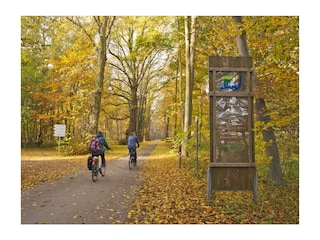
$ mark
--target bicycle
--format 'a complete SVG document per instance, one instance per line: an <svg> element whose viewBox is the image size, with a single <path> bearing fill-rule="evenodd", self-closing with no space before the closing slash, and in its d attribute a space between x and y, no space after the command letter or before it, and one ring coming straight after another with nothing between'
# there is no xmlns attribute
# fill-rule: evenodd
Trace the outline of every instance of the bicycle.
<svg viewBox="0 0 320 240"><path fill-rule="evenodd" d="M128 151L130 151L129 156L129 168L130 170L134 167L132 166L136 167L136 161L137 163L136 158L136 154L135 150L131 149Z"/></svg>
<svg viewBox="0 0 320 240"><path fill-rule="evenodd" d="M98 179L99 171L102 176L102 178L105 174L106 169L105 162L102 166L100 159L101 159L100 155L98 156L93 156L92 159L91 166L92 178L93 182L96 182Z"/></svg>

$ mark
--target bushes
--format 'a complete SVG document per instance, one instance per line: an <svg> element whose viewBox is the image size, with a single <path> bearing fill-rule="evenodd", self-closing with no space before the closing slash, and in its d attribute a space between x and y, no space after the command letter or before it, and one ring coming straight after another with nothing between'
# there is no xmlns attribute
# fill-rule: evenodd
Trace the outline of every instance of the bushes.
<svg viewBox="0 0 320 240"><path fill-rule="evenodd" d="M210 163L210 145L210 141L202 141L199 147L198 158L198 174L196 168L196 149L195 145L190 141L188 148L189 157L182 157L182 167L192 172L193 173L197 173L198 176L202 178L206 178L207 171ZM278 146L281 162L281 167L283 175L286 179L299 179L299 155L294 152L287 153L287 149L281 148L286 143L279 141ZM257 167L258 172L258 176L260 180L267 180L268 176L269 169L269 165L272 159L267 156L266 151L266 147L267 143L263 141L261 134L257 134L255 141L255 160ZM176 147L174 151L178 152Z"/></svg>
<svg viewBox="0 0 320 240"><path fill-rule="evenodd" d="M127 145L127 139L121 138L123 139L120 139L118 143L120 144L118 145Z"/></svg>
<svg viewBox="0 0 320 240"><path fill-rule="evenodd" d="M85 142L72 141L67 144L61 145L61 149L60 149L63 154L69 156L73 155L77 155L88 154L89 153L88 148L88 144L85 140Z"/></svg>
<svg viewBox="0 0 320 240"><path fill-rule="evenodd" d="M90 139L89 137L83 139L79 141L80 140L76 140L70 137L66 137L61 140L60 143L60 150L63 154L67 156L76 155L88 154L89 153L88 148L88 146ZM55 147L58 148L58 147L59 146Z"/></svg>

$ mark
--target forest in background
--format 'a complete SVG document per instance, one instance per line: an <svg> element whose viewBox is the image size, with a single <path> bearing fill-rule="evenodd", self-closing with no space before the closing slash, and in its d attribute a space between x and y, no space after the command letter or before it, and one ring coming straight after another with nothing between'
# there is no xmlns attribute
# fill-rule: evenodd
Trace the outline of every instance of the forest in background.
<svg viewBox="0 0 320 240"><path fill-rule="evenodd" d="M63 138L64 151L69 154L80 154L87 151L87 141L98 129L105 132L108 140L124 143L128 132L137 131L140 140L169 139L177 146L184 140L186 132L190 137L193 133L195 116L199 118L200 149L206 150L209 146L208 62L208 56L239 56L237 41L237 30L232 17L205 16L189 17L175 16L163 17L122 16L92 17L50 17L22 16L21 21L21 147L51 147L57 145L57 138L53 136L53 125L59 123L67 125L67 137ZM263 96L270 116L270 122L255 121L256 140L255 149L257 163L267 166L272 159L266 155L266 148L273 143L263 141L262 131L271 127L275 134L281 161L289 166L298 160L299 152L299 17L291 16L247 16L242 18L241 30L246 32L249 53L253 60L254 69L259 79L259 96ZM189 137L187 143L189 154L193 154L195 138ZM207 151L203 151L202 159L206 159ZM191 77L192 81L186 81Z"/></svg>

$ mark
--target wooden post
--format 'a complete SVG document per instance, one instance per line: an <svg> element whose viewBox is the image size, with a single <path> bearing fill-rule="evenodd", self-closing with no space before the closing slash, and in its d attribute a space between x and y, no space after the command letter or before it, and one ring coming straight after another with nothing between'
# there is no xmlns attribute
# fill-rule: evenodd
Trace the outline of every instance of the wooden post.
<svg viewBox="0 0 320 240"><path fill-rule="evenodd" d="M179 153L179 168L181 168L181 161L182 151L181 153L182 148L180 144L179 147L179 151L178 149Z"/></svg>
<svg viewBox="0 0 320 240"><path fill-rule="evenodd" d="M210 167L208 168L207 177L207 200L210 200L212 197L212 168Z"/></svg>
<svg viewBox="0 0 320 240"><path fill-rule="evenodd" d="M198 146L199 148L198 144L199 145L198 141L199 143L198 130L198 117L195 118L196 128L196 171L198 175L198 164L199 166L198 161Z"/></svg>

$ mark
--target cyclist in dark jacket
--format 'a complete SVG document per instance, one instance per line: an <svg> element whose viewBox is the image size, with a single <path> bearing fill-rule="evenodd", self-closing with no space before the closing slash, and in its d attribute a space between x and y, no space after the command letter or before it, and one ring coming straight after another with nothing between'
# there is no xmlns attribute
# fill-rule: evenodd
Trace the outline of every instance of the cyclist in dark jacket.
<svg viewBox="0 0 320 240"><path fill-rule="evenodd" d="M103 136L103 134L100 130L95 137L99 138L101 146L99 146L99 151L95 153L92 153L92 156L96 156L100 155L102 160L102 165L105 166L105 160L104 151L104 147L109 150L111 149L108 144L106 140Z"/></svg>
<svg viewBox="0 0 320 240"><path fill-rule="evenodd" d="M130 155L130 150L134 150L135 154L135 160L137 163L137 155L136 148L140 146L139 143L138 139L135 133L136 132L132 132L128 138L128 145L129 153Z"/></svg>

